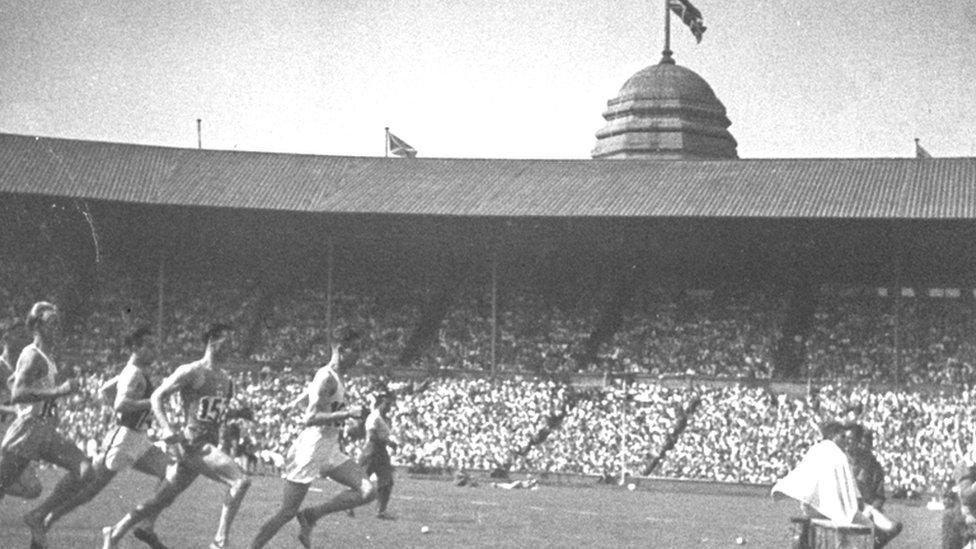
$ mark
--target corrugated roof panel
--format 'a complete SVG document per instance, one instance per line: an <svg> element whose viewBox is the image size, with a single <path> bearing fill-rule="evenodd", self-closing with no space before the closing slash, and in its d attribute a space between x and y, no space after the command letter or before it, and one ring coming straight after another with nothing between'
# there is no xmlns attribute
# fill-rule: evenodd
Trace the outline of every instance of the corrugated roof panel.
<svg viewBox="0 0 976 549"><path fill-rule="evenodd" d="M536 160L414 159L319 156L168 148L0 134L0 192L41 194L148 203L321 212L351 212L472 216L561 216L660 217L683 216L742 217L834 217L943 219L976 217L976 159L799 159L676 161L648 160Z"/></svg>

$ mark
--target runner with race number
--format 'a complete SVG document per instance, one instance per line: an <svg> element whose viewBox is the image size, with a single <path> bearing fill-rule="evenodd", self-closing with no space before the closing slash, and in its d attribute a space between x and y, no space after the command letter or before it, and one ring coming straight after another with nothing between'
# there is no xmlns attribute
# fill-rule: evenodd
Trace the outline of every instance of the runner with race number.
<svg viewBox="0 0 976 549"><path fill-rule="evenodd" d="M130 352L130 358L120 373L103 384L100 391L107 402L111 402L115 413L114 426L108 431L103 444L104 450L96 457L88 475L82 478L82 488L49 513L45 520L45 527L49 528L54 522L95 497L113 480L118 473L131 467L137 471L164 480L168 465L173 461L163 450L153 444L146 432L152 424L152 411L149 403L153 387L148 371L155 358L155 343L150 328L141 325L125 337L125 346ZM148 518L144 527L136 529L134 533L136 537L154 549L166 549L154 532L155 516Z"/></svg>
<svg viewBox="0 0 976 549"><path fill-rule="evenodd" d="M220 366L228 348L230 327L222 324L215 324L204 334L205 354L200 360L181 366L161 383L150 397L151 407L168 449L176 459L176 465L170 468L161 487L151 499L138 506L113 527L103 528L104 548L115 547L129 529L144 518L155 515L167 507L201 474L226 485L227 489L216 534L210 549L222 549L227 547L232 522L250 485L250 480L245 472L233 459L219 448L219 434L221 426L226 420L236 417L247 418L252 415L248 409L230 409L230 404L235 392L234 384ZM185 425L182 433L175 431L166 417L164 405L166 399L177 392L180 394Z"/></svg>
<svg viewBox="0 0 976 549"><path fill-rule="evenodd" d="M18 415L5 434L0 445L0 499L8 487L15 484L32 461L45 461L65 469L66 473L40 505L25 515L24 520L31 532L30 548L47 548L44 517L64 500L79 489L81 479L87 475L91 464L81 450L66 436L58 430L58 400L78 392L79 381L72 377L58 384L59 369L54 359L57 342L60 336L60 313L56 305L42 301L33 304L25 322L34 335L34 340L21 351L10 386L11 403L18 406Z"/></svg>

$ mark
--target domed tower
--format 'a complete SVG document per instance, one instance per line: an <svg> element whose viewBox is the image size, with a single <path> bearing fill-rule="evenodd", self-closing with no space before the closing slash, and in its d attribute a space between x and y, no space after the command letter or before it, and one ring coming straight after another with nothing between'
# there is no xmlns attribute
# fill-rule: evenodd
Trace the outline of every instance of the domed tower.
<svg viewBox="0 0 976 549"><path fill-rule="evenodd" d="M727 159L737 158L737 143L728 130L731 123L727 117L725 108L706 81L693 71L677 65L667 51L659 64L647 67L634 74L622 87L617 97L608 101L608 108L603 115L608 124L596 133L597 143L592 152L592 158Z"/></svg>

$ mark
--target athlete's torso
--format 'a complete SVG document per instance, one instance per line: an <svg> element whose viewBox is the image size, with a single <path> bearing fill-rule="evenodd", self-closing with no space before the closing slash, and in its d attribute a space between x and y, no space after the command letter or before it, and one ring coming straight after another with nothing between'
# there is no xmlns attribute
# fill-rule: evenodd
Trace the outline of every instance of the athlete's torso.
<svg viewBox="0 0 976 549"><path fill-rule="evenodd" d="M33 343L22 349L18 362L18 369L28 367L27 361L32 360L28 357L32 354L44 363L45 374L30 383L28 388L41 389L52 389L56 386L57 366L53 360ZM18 405L18 417L24 418L29 417L52 419L57 418L57 402L55 398Z"/></svg>
<svg viewBox="0 0 976 549"><path fill-rule="evenodd" d="M233 383L225 372L198 364L191 367L193 372L191 381L181 387L180 391L188 436L191 442L206 442L216 445L219 441L220 428L224 421L228 406L233 395Z"/></svg>
<svg viewBox="0 0 976 549"><path fill-rule="evenodd" d="M343 382L331 364L319 369L309 387L309 406L317 413L333 413L341 410L346 407L345 391ZM341 433L342 420L316 427L325 436L338 438ZM330 395L328 390L332 387L336 388Z"/></svg>
<svg viewBox="0 0 976 549"><path fill-rule="evenodd" d="M378 409L374 409L370 413L366 420L365 426L367 433L371 431L375 433L376 440L383 442L389 440L390 430L388 423L383 417Z"/></svg>
<svg viewBox="0 0 976 549"><path fill-rule="evenodd" d="M129 383L133 385L134 393L141 399L148 399L152 393L153 387L149 376L140 368L129 362L125 367L120 377L127 376L131 373L131 377ZM152 413L150 409L146 409L132 412L116 412L116 422L120 425L135 430L144 431L149 428L152 420ZM127 392L128 387L117 387L119 393Z"/></svg>

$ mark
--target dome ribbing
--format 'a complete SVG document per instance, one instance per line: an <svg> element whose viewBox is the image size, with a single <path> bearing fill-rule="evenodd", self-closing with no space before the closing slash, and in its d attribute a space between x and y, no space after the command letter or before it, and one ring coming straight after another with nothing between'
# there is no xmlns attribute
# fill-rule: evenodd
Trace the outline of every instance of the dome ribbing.
<svg viewBox="0 0 976 549"><path fill-rule="evenodd" d="M727 129L731 124L726 115L726 110L706 81L693 71L675 64L668 56L661 63L644 68L628 79L616 98L610 100L604 116L608 124L596 133L597 142L592 154L593 158L661 158L670 159L693 158L737 158L736 142Z"/></svg>

